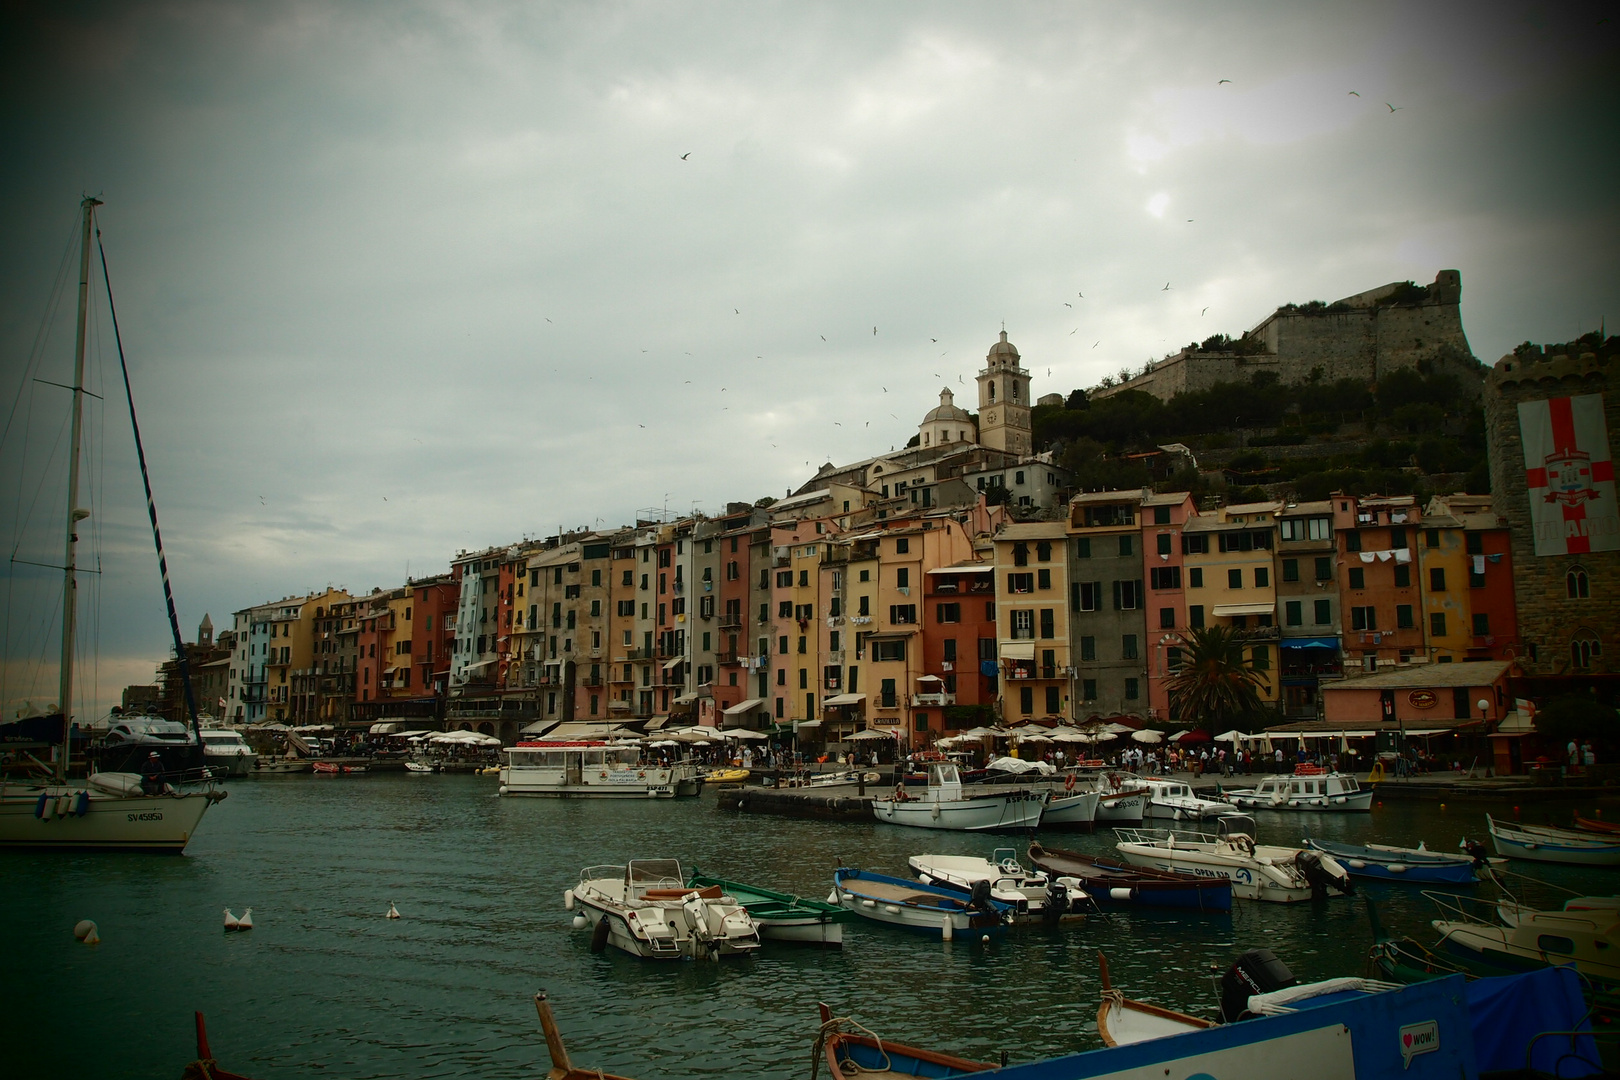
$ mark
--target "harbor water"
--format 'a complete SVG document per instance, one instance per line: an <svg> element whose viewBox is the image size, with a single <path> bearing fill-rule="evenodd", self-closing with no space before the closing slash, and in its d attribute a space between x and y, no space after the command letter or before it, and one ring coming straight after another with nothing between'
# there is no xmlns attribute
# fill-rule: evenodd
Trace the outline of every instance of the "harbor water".
<svg viewBox="0 0 1620 1080"><path fill-rule="evenodd" d="M562 897L586 865L675 856L688 868L823 899L840 863L905 877L907 856L925 852L989 855L996 846L1025 847L1029 838L946 833L871 823L831 823L719 811L714 798L625 802L498 798L492 777L385 774L353 777L279 776L233 781L228 799L210 812L185 857L3 853L6 988L1 1006L9 1076L98 1075L171 1080L194 1055L192 1011L205 1012L213 1050L223 1066L253 1077L540 1077L549 1067L531 996L546 989L575 1063L639 1078L809 1076L818 1000L881 1036L986 1061L1024 1061L1097 1047L1098 951L1127 995L1209 1016L1215 1003L1208 970L1250 947L1272 948L1303 981L1364 972L1371 930L1360 898L1290 906L1239 901L1228 916L1130 910L1062 929L1025 928L948 943L858 921L847 928L842 952L769 945L742 961L658 963L589 950L588 933L573 928ZM1262 842L1297 843L1302 835L1454 849L1462 837L1485 839L1484 813L1515 817L1513 806L1389 801L1362 815L1257 814ZM1430 943L1433 906L1413 887L1357 884L1376 900L1386 926ZM1517 864L1516 868L1585 892L1614 893L1620 872ZM1112 835L1043 834L1049 845L1112 855ZM1572 804L1526 805L1526 820L1568 822ZM253 908L251 933L223 933L224 908ZM98 923L101 945L79 945L71 931L80 918Z"/></svg>

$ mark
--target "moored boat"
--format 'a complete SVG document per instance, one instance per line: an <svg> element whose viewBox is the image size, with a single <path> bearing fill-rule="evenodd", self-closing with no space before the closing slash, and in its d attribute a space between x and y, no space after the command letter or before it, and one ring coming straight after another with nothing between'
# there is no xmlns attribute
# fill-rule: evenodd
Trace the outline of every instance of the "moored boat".
<svg viewBox="0 0 1620 1080"><path fill-rule="evenodd" d="M717 887L747 910L763 940L810 944L833 948L843 947L843 924L854 918L851 912L835 904L706 875L694 867L687 880L689 887L700 889Z"/></svg>
<svg viewBox="0 0 1620 1080"><path fill-rule="evenodd" d="M521 742L506 750L500 780L499 794L509 796L617 798L664 798L695 795L701 790L695 764L687 759L664 765L643 761L637 745L594 740L540 740Z"/></svg>
<svg viewBox="0 0 1620 1080"><path fill-rule="evenodd" d="M1082 828L1087 830L1094 829L1098 806L1103 793L1093 787L1080 785L1073 773L1068 773L1061 786L1053 788L1041 813L1040 826L1044 828Z"/></svg>
<svg viewBox="0 0 1620 1080"><path fill-rule="evenodd" d="M835 870L833 894L846 909L863 918L930 934L940 934L948 940L958 932L994 930L1007 924L1015 913L1012 906L992 899L987 885L980 886L970 895L946 887L915 882L849 867L842 867Z"/></svg>
<svg viewBox="0 0 1620 1080"><path fill-rule="evenodd" d="M827 1004L818 1003L821 1023L812 1056L816 1065L825 1060L831 1080L897 1080L914 1077L949 1078L983 1072L998 1067L988 1063L975 1062L939 1052L914 1047L878 1038L848 1019L835 1018Z"/></svg>
<svg viewBox="0 0 1620 1080"><path fill-rule="evenodd" d="M745 782L751 774L751 770L739 767L712 770L702 775L700 779L704 784L738 783Z"/></svg>
<svg viewBox="0 0 1620 1080"><path fill-rule="evenodd" d="M1531 861L1592 866L1620 866L1620 837L1611 837L1546 827L1524 826L1518 823L1497 821L1487 813L1487 822L1494 847L1499 855Z"/></svg>
<svg viewBox="0 0 1620 1080"><path fill-rule="evenodd" d="M1038 825L1046 798L1045 793L1027 789L1017 789L966 794L954 762L930 762L928 786L914 793L899 784L888 799L875 799L872 804L874 815L881 822L924 828L975 831L1033 828Z"/></svg>
<svg viewBox="0 0 1620 1080"><path fill-rule="evenodd" d="M203 728L200 733L202 741L204 763L215 776L239 777L246 775L256 767L258 760L257 754L235 728Z"/></svg>
<svg viewBox="0 0 1620 1080"><path fill-rule="evenodd" d="M1296 848L1256 844L1253 819L1229 814L1217 819L1218 833L1212 834L1153 829L1116 829L1117 847L1127 863L1175 872L1230 878L1234 897L1275 902L1297 902L1324 896L1329 887L1346 896L1354 890L1349 878L1332 856Z"/></svg>
<svg viewBox="0 0 1620 1080"><path fill-rule="evenodd" d="M1040 871L1032 872L1020 865L1012 848L997 848L989 859L967 856L928 854L913 856L908 859L909 866L922 882L954 889L968 896L981 882L988 883L992 899L1013 906L1016 918L1053 922L1083 918L1096 908L1077 878L1059 879Z"/></svg>
<svg viewBox="0 0 1620 1080"><path fill-rule="evenodd" d="M1098 959L1101 978L1102 1000L1097 1013L1098 1034L1107 1048L1128 1045L1142 1041L1201 1030L1214 1026L1211 1021L1127 998L1112 985L1105 954L1098 952Z"/></svg>
<svg viewBox="0 0 1620 1080"><path fill-rule="evenodd" d="M1034 843L1029 846L1028 856L1032 865L1054 877L1071 877L1079 880L1089 896L1096 902L1202 911L1231 911L1232 888L1230 878L1180 873L1133 865L1108 858L1091 856Z"/></svg>
<svg viewBox="0 0 1620 1080"><path fill-rule="evenodd" d="M1425 891L1423 895L1435 903L1442 916L1431 924L1441 937L1436 948L1455 958L1475 974L1505 974L1541 968L1551 964L1570 963L1597 988L1611 991L1620 986L1620 907L1598 906L1537 910L1511 900L1491 900Z"/></svg>
<svg viewBox="0 0 1620 1080"><path fill-rule="evenodd" d="M1357 812L1370 810L1374 791L1370 788L1362 789L1354 776L1335 772L1327 772L1308 766L1301 766L1294 776L1276 776L1264 778L1254 788L1225 790L1222 794L1232 803L1246 810L1265 810L1319 812Z"/></svg>
<svg viewBox="0 0 1620 1080"><path fill-rule="evenodd" d="M1148 788L1138 777L1129 773L1111 772L1097 776L1096 787L1099 793L1099 801L1094 815L1096 823L1111 826L1140 826L1144 820L1150 795Z"/></svg>
<svg viewBox="0 0 1620 1080"><path fill-rule="evenodd" d="M688 886L678 861L673 859L633 860L624 865L598 865L582 870L578 886L565 893L565 907L572 910L577 903L592 931L591 950L598 953L610 945L636 956L651 959L716 959L749 954L759 947L758 929L743 906L717 886L695 889Z"/></svg>
<svg viewBox="0 0 1620 1080"><path fill-rule="evenodd" d="M1476 871L1484 862L1485 850L1476 844L1478 851L1462 854L1429 851L1424 847L1412 848L1375 844L1362 845L1320 840L1308 837L1304 841L1309 848L1330 855L1353 876L1383 880L1427 884L1475 884L1478 879Z"/></svg>
<svg viewBox="0 0 1620 1080"><path fill-rule="evenodd" d="M1181 821L1205 821L1236 812L1236 807L1230 802L1204 798L1195 794L1189 784L1179 781L1145 776L1138 781L1148 789L1148 802L1143 817Z"/></svg>
<svg viewBox="0 0 1620 1080"><path fill-rule="evenodd" d="M535 994L535 1003L542 1030L547 1044L551 1067L545 1075L546 1080L626 1080L626 1078L594 1068L578 1068L573 1065L562 1040L560 1031L552 1014L547 994L544 990Z"/></svg>

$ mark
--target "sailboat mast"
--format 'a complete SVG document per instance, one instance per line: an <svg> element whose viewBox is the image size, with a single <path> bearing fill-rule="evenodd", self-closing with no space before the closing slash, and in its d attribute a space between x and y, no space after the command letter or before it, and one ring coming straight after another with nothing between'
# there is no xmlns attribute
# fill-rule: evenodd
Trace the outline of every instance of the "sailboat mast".
<svg viewBox="0 0 1620 1080"><path fill-rule="evenodd" d="M64 781L71 750L73 671L77 597L76 564L77 523L89 514L78 506L78 493L82 435L83 389L88 315L90 248L93 208L102 204L91 196L82 199L82 226L80 266L70 434L66 537L65 544L59 702L63 726L63 743L56 765L57 781Z"/></svg>

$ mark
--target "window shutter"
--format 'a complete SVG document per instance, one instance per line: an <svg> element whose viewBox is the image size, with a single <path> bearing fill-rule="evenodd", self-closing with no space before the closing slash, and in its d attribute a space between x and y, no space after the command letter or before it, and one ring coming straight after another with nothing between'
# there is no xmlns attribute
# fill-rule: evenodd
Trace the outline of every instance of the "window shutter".
<svg viewBox="0 0 1620 1080"><path fill-rule="evenodd" d="M1076 582L1071 583L1071 610L1076 612L1081 610L1080 587L1080 583Z"/></svg>
<svg viewBox="0 0 1620 1080"><path fill-rule="evenodd" d="M1116 610L1122 610L1122 582L1116 579L1113 583L1113 608Z"/></svg>

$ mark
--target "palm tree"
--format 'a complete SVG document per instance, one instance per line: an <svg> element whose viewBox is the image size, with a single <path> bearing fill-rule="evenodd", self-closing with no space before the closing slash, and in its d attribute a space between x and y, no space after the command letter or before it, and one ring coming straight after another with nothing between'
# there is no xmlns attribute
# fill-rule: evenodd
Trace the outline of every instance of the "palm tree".
<svg viewBox="0 0 1620 1080"><path fill-rule="evenodd" d="M1172 718L1175 722L1190 725L1203 721L1220 728L1229 727L1240 717L1254 713L1262 707L1260 691L1265 679L1244 656L1246 635L1232 627L1216 625L1181 633L1182 653L1180 666L1165 682L1170 695Z"/></svg>

